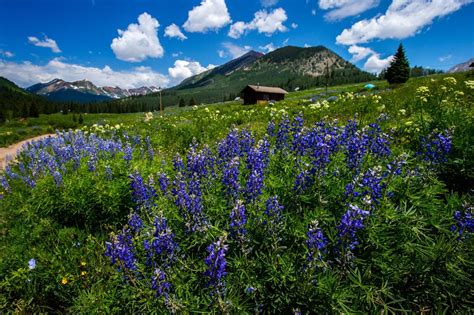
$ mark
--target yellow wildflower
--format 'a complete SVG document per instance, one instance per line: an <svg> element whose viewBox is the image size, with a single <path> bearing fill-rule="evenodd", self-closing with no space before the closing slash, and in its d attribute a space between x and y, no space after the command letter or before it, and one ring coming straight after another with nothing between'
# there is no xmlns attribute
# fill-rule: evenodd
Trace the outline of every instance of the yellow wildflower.
<svg viewBox="0 0 474 315"><path fill-rule="evenodd" d="M472 89L474 89L474 80L468 80L464 82L467 88Z"/></svg>
<svg viewBox="0 0 474 315"><path fill-rule="evenodd" d="M86 271L81 271L81 276L84 276L88 273Z"/></svg>
<svg viewBox="0 0 474 315"><path fill-rule="evenodd" d="M449 85L455 85L457 84L457 80L453 77L447 77L443 79L444 82Z"/></svg>
<svg viewBox="0 0 474 315"><path fill-rule="evenodd" d="M86 266L86 262L85 261L81 261L81 263L80 263L82 267L85 267Z"/></svg>
<svg viewBox="0 0 474 315"><path fill-rule="evenodd" d="M68 283L68 279L65 277L63 277L61 281L61 284L66 285Z"/></svg>

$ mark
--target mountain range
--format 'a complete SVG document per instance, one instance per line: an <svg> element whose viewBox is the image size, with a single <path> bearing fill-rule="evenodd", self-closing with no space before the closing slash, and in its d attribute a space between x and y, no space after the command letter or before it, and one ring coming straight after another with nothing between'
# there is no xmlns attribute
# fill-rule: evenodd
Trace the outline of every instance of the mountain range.
<svg viewBox="0 0 474 315"><path fill-rule="evenodd" d="M448 73L453 73L466 71L474 69L474 58L471 58L471 59L465 62L454 66L448 70Z"/></svg>
<svg viewBox="0 0 474 315"><path fill-rule="evenodd" d="M115 99L119 99L132 96L145 95L159 91L157 87L143 87L131 89L123 89L119 87L97 87L91 81L83 80L73 82L69 82L59 79L55 79L46 83L39 83L29 87L25 90L31 93L43 96L51 100L60 101L72 101L85 103Z"/></svg>

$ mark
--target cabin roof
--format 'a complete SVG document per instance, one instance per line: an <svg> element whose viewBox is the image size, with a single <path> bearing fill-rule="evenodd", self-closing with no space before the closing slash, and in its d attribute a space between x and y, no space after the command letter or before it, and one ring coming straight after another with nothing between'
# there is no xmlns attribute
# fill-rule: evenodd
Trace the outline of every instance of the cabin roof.
<svg viewBox="0 0 474 315"><path fill-rule="evenodd" d="M287 94L288 92L278 87L271 87L255 85L247 85L247 86L244 90L248 88L249 88L256 92L266 93L279 94Z"/></svg>

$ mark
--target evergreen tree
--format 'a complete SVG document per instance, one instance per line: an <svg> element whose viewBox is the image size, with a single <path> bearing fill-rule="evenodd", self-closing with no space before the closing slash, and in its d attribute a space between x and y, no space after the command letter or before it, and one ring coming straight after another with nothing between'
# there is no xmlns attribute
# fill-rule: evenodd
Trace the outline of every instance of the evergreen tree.
<svg viewBox="0 0 474 315"><path fill-rule="evenodd" d="M30 117L39 117L39 109L37 104L34 100L31 104L29 114Z"/></svg>
<svg viewBox="0 0 474 315"><path fill-rule="evenodd" d="M394 57L390 64L389 68L387 70L386 77L387 81L391 84L398 83L405 83L409 79L410 73L410 68L409 63L405 55L404 49L401 43L400 44Z"/></svg>
<svg viewBox="0 0 474 315"><path fill-rule="evenodd" d="M76 115L77 114L73 113L72 119L75 124L77 121Z"/></svg>
<svg viewBox="0 0 474 315"><path fill-rule="evenodd" d="M185 100L182 98L180 98L179 101L179 107L183 107L187 104L185 104Z"/></svg>
<svg viewBox="0 0 474 315"><path fill-rule="evenodd" d="M83 124L84 120L81 112L79 115L78 123L81 125Z"/></svg>

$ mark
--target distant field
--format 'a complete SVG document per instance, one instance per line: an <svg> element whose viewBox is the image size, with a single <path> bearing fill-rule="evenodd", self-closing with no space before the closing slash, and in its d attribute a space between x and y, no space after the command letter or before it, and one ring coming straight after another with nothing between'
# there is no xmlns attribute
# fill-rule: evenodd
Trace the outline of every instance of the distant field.
<svg viewBox="0 0 474 315"><path fill-rule="evenodd" d="M0 147L4 147L9 145L35 136L49 133L53 133L57 130L64 130L80 128L85 126L89 126L96 123L103 124L132 123L139 118L143 114L82 114L83 118L83 123L82 125L78 123L79 115L75 115L76 121L73 120L73 114L64 115L59 113L57 114L45 115L41 115L37 118L17 119L4 123L0 123Z"/></svg>
<svg viewBox="0 0 474 315"><path fill-rule="evenodd" d="M132 124L143 115L142 113L122 114L83 114L84 121L82 125L78 123L79 115L75 114L76 122L72 113L65 115L58 113L59 114L42 115L38 118L16 119L6 123L0 123L0 147L5 147L11 144L36 136L49 133L53 133L57 130L62 130L75 129L96 124L115 124L119 123ZM374 81L370 82L328 87L328 93L325 92L325 88L318 88L288 93L286 100L298 100L318 96L322 99L345 92L351 92L356 93L362 91L368 92L363 87L368 83L372 83L376 85L378 90L386 88L388 84L384 81ZM166 108L165 115L174 115L193 109L189 106L183 107L174 106ZM211 104L213 106L226 106L229 104L238 104L238 102L228 102ZM155 115L160 114L155 111Z"/></svg>

